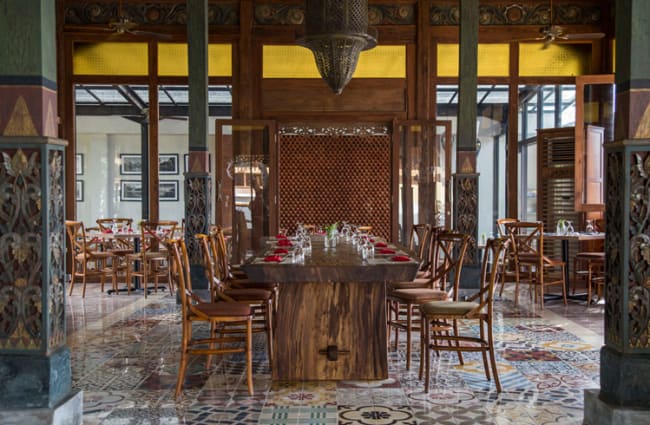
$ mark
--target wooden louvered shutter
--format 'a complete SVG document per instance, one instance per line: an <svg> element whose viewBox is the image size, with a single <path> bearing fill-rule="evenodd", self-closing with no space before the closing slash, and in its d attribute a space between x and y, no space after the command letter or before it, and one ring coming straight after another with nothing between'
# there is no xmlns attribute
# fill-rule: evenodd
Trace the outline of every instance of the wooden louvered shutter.
<svg viewBox="0 0 650 425"><path fill-rule="evenodd" d="M575 231L579 230L580 223L579 219L580 215L575 210L575 137L574 128L538 129L537 138L538 159L537 178L538 189L537 202L537 220L544 222L544 232L555 232L556 222L561 219L572 221ZM559 243L556 248L551 244L544 244L554 248L551 253L545 249L546 253L560 258ZM571 250L575 249L572 245Z"/></svg>

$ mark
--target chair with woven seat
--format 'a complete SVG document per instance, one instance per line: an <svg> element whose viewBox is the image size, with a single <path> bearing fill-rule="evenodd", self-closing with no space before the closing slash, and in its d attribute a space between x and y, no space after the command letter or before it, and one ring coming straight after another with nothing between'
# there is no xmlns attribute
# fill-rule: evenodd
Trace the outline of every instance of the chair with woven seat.
<svg viewBox="0 0 650 425"><path fill-rule="evenodd" d="M219 280L232 288L245 289L256 288L272 291L273 295L273 316L277 313L277 297L279 289L279 284L274 282L257 282L249 280L243 271L233 271L228 256L228 249L224 233L222 228L217 227L214 232L209 233L213 237L216 243L218 258L217 264L219 272Z"/></svg>
<svg viewBox="0 0 650 425"><path fill-rule="evenodd" d="M388 330L392 327L395 331L395 346L398 347L399 331L404 330L407 336L406 347L406 369L410 370L411 356L412 332L420 331L420 323L418 313L420 305L430 301L445 300L452 296L459 283L465 254L469 241L469 235L448 231L440 231L433 235L431 241L432 276L428 287L422 288L409 288L389 289L387 298L389 316L388 321Z"/></svg>
<svg viewBox="0 0 650 425"><path fill-rule="evenodd" d="M103 292L106 278L111 278L113 289L117 291L116 270L107 265L114 258L112 253L108 251L101 251L101 243L95 250L91 245L90 241L87 238L83 222L77 221L66 220L65 224L72 252L72 268L69 295L72 295L72 293L76 278L81 278L83 284L82 297L85 297L87 279L96 277L100 278L101 290Z"/></svg>
<svg viewBox="0 0 650 425"><path fill-rule="evenodd" d="M205 355L209 357L205 367L209 367L211 356L221 354L245 352L246 356L246 374L248 393L253 396L252 361L252 330L253 312L251 307L245 303L231 302L208 302L203 300L194 293L191 280L189 259L186 246L183 240L169 240L167 244L171 260L175 264L174 269L178 272L173 275L177 281L178 291L182 309L182 325L181 356L175 392L175 397L180 396L190 355ZM196 338L193 334L193 324L198 322L207 322L210 326L210 335L206 338ZM236 329L241 336L236 336L232 334L223 334L226 329ZM243 342L245 346L237 345L232 345Z"/></svg>
<svg viewBox="0 0 650 425"><path fill-rule="evenodd" d="M202 251L204 268L210 289L212 302L225 301L234 301L246 303L252 307L254 312L253 328L253 332L265 332L267 337L267 352L270 366L273 362L273 314L274 292L270 290L259 288L233 288L226 282L221 281L218 263L220 261L216 235L195 234Z"/></svg>
<svg viewBox="0 0 650 425"><path fill-rule="evenodd" d="M421 355L420 380L425 374L425 393L429 392L431 351L456 351L459 355L459 360L463 365L461 352L481 352L487 380L491 379L490 368L488 364L488 354L497 392L502 390L498 375L494 350L493 331L493 297L495 283L498 277L498 264L502 263L506 248L509 242L505 237L496 239L488 239L483 257L479 289L478 292L464 301L459 301L457 289L452 300L434 301L422 304L420 308L421 320ZM459 334L458 321L463 321L465 325L472 320L478 322L479 332ZM463 326L463 331L469 327Z"/></svg>
<svg viewBox="0 0 650 425"><path fill-rule="evenodd" d="M150 279L153 279L154 285L154 291L157 292L161 278L166 279L170 295L174 293L170 264L169 254L164 241L175 238L177 222L169 220L161 221L145 221L140 222L140 244L139 251L126 256L127 263L126 272L127 290L130 294L132 279L136 277L141 279L141 284L146 298L148 294L148 289L147 285Z"/></svg>
<svg viewBox="0 0 650 425"><path fill-rule="evenodd" d="M514 252L516 280L515 297L515 303L517 302L518 292L518 287L520 283L528 284L534 294L534 301L540 303L540 307L544 309L544 297L546 286L561 285L564 304L567 305L565 274L566 265L564 261L552 258L544 254L544 228L542 222L514 222L505 224L507 234L511 240L511 248Z"/></svg>

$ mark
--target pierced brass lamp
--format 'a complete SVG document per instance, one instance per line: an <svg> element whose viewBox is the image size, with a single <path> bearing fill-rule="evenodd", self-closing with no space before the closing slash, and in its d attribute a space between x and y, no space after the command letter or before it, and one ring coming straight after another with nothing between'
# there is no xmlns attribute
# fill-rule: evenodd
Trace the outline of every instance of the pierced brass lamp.
<svg viewBox="0 0 650 425"><path fill-rule="evenodd" d="M305 36L298 40L299 44L309 49L313 52L319 73L328 85L336 94L340 94L352 77L356 68L360 52L376 47L377 39L368 33L368 0L306 0L305 31Z"/></svg>

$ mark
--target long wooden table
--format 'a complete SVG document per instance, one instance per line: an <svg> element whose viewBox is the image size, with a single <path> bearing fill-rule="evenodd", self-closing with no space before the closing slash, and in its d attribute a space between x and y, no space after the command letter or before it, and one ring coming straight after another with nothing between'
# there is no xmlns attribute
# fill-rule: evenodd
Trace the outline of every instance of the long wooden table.
<svg viewBox="0 0 650 425"><path fill-rule="evenodd" d="M280 282L274 339L275 352L272 373L273 380L375 380L388 378L386 307L386 282L414 279L419 263L414 259L407 262L391 261L392 255L375 257L364 262L351 243L339 243L335 249L325 249L321 239L312 242L312 254L306 257L303 264L293 264L289 255L280 263L264 262L263 257L273 252L274 244L267 244L267 248L241 266L251 281Z"/></svg>

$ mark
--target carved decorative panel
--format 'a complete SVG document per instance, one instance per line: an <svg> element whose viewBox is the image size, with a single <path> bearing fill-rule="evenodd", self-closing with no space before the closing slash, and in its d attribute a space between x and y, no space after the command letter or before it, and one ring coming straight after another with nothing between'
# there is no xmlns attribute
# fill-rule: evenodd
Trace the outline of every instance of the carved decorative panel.
<svg viewBox="0 0 650 425"><path fill-rule="evenodd" d="M319 225L323 225L343 220L360 225L373 225L373 233L389 238L391 234L391 137L387 134L372 134L352 128L347 131L340 127L337 134L318 132L308 128L290 127L294 130L289 132L286 128L279 132L279 226L293 231L297 222Z"/></svg>
<svg viewBox="0 0 650 425"><path fill-rule="evenodd" d="M628 295L627 299L629 323L629 346L635 348L650 348L650 210L650 152L631 152L630 186L629 249Z"/></svg>
<svg viewBox="0 0 650 425"><path fill-rule="evenodd" d="M606 263L605 300L607 300L605 308L605 340L607 345L616 347L620 350L622 346L623 330L623 313L624 303L623 285L621 278L623 274L623 262L622 258L624 247L622 239L624 228L624 211L623 207L624 185L626 177L623 165L623 151L608 153L607 163L606 226L607 237L605 241Z"/></svg>
<svg viewBox="0 0 650 425"><path fill-rule="evenodd" d="M255 10L255 23L259 25L300 25L304 23L304 6L301 4L279 4L264 4L256 5ZM415 24L415 4L379 4L368 6L368 21L369 25L411 25Z"/></svg>
<svg viewBox="0 0 650 425"><path fill-rule="evenodd" d="M477 234L478 232L478 174L455 174L454 179L455 207L454 210L454 230L471 236L465 256L465 264L478 264Z"/></svg>
<svg viewBox="0 0 650 425"><path fill-rule="evenodd" d="M209 197L211 192L211 180L209 176L199 175L201 176L187 176L185 180L185 215L186 219L185 234L185 239L188 248L191 264L202 264L203 261L201 249L194 235L198 233L207 233L210 224L211 210L211 205L209 201Z"/></svg>
<svg viewBox="0 0 650 425"><path fill-rule="evenodd" d="M91 2L79 1L67 3L64 12L65 24L81 25L90 24L107 24L118 17L119 10L121 6L122 15L138 25L186 25L187 19L186 2L171 3L167 2L123 2L109 1L105 2L97 1ZM208 25L239 25L239 1L228 2L208 3Z"/></svg>
<svg viewBox="0 0 650 425"><path fill-rule="evenodd" d="M43 233L41 183L41 155L39 149L2 149L2 156L0 160L0 222L0 349L23 350L36 350L40 348L42 328L42 315L43 309L41 292L42 266L42 244L41 237Z"/></svg>
<svg viewBox="0 0 650 425"><path fill-rule="evenodd" d="M51 150L48 154L48 171L49 177L47 181L47 197L48 207L47 212L49 245L47 250L49 257L49 280L48 284L49 336L48 346L51 350L65 345L66 340L65 327L65 259L64 255L65 243L64 210L64 196L63 191L64 179L62 151Z"/></svg>
<svg viewBox="0 0 650 425"><path fill-rule="evenodd" d="M548 2L504 2L503 4L487 5L480 5L480 25L486 26L491 25L550 25L551 12ZM601 21L601 10L599 5L581 3L553 4L553 23L559 25L599 25ZM459 25L460 9L457 1L442 5L438 2L430 8L430 22L432 26Z"/></svg>

